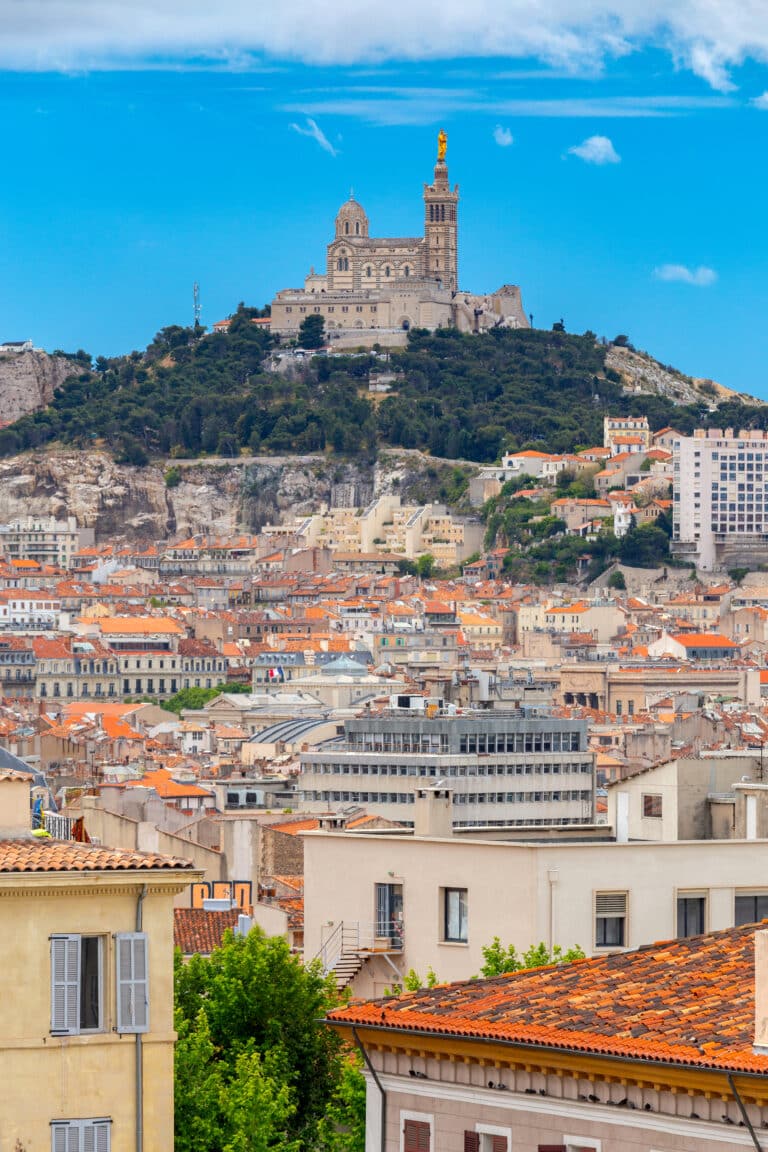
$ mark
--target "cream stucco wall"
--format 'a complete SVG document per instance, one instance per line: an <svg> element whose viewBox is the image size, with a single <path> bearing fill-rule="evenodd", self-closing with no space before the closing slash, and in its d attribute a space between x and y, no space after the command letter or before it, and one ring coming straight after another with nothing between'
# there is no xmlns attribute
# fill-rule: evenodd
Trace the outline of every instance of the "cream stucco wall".
<svg viewBox="0 0 768 1152"><path fill-rule="evenodd" d="M590 955L606 950L595 948L595 892L627 892L626 946L632 948L676 936L677 896L683 893L706 895L706 927L710 930L733 926L735 893L760 888L768 866L768 841L720 841L641 844L526 844L458 838L441 839L324 833L305 834L305 955L315 956L340 921L373 925L376 883L402 884L405 951L392 959L403 974L412 966L424 977L429 966L446 982L478 974L483 964L482 947L496 936L522 950L541 941L566 947L578 944ZM468 943L445 943L441 938L442 890L448 886L468 889ZM378 956L367 962L353 984L356 995L379 995L398 978L390 964Z"/></svg>
<svg viewBox="0 0 768 1152"><path fill-rule="evenodd" d="M6 945L3 964L5 992L0 1023L0 1128L4 1148L24 1147L25 1152L49 1150L51 1120L111 1118L112 1152L131 1152L135 1147L135 1036L115 1034L115 933L135 930L137 899L145 880L150 887L143 906L143 928L149 938L150 1031L142 1037L144 1068L144 1152L165 1152L173 1147L173 937L172 904L174 894L197 875L178 873L125 873L5 875L0 880L0 920ZM51 1036L50 938L53 933L93 934L103 936L105 1027L100 1034L61 1037Z"/></svg>

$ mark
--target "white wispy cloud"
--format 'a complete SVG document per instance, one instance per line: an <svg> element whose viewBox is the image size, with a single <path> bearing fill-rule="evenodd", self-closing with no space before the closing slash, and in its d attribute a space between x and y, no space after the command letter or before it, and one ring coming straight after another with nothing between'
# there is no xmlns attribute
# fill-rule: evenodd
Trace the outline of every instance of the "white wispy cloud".
<svg viewBox="0 0 768 1152"><path fill-rule="evenodd" d="M308 137L314 140L324 150L334 157L338 154L336 149L313 118L307 116L305 126L294 122L290 123L290 128L300 135Z"/></svg>
<svg viewBox="0 0 768 1152"><path fill-rule="evenodd" d="M575 145L568 149L569 154L575 155L587 163L600 166L608 164L617 164L622 159L616 151L610 138L600 135L594 135L584 140L580 145Z"/></svg>
<svg viewBox="0 0 768 1152"><path fill-rule="evenodd" d="M768 110L768 91L766 91L751 100L751 105L761 110Z"/></svg>
<svg viewBox="0 0 768 1152"><path fill-rule="evenodd" d="M717 273L711 268L705 266L691 267L680 264L665 264L654 268L654 277L662 281L683 283L698 287L709 287L717 281Z"/></svg>
<svg viewBox="0 0 768 1152"><path fill-rule="evenodd" d="M494 141L499 146L504 148L509 147L514 143L514 137L510 129L497 124L493 132Z"/></svg>
<svg viewBox="0 0 768 1152"><path fill-rule="evenodd" d="M763 0L623 0L531 0L445 0L438 6L395 0L383 5L367 0L295 0L290 6L273 6L266 20L262 5L229 0L121 0L0 0L0 67L38 70L107 67L139 61L151 66L159 61L209 62L238 69L264 57L341 64L466 57L536 59L550 67L568 69L599 68L602 62L650 46L666 52L673 60L724 92L732 86L730 71L747 59L768 62L768 7Z"/></svg>
<svg viewBox="0 0 768 1152"><path fill-rule="evenodd" d="M282 111L292 114L298 113L315 116L352 117L372 124L391 126L414 125L438 125L448 116L460 113L521 118L612 119L637 118L663 118L700 110L736 106L734 97L716 95L696 97L653 95L583 98L505 99L482 93L400 88L372 90L349 86L340 93L319 92L304 98L301 104L291 102L282 106Z"/></svg>

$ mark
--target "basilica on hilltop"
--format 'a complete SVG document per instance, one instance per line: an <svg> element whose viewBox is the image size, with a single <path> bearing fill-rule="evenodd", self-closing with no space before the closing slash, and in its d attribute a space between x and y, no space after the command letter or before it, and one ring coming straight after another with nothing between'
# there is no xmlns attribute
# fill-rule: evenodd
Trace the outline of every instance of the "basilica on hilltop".
<svg viewBox="0 0 768 1152"><path fill-rule="evenodd" d="M447 137L442 130L438 137L438 153L432 183L424 185L424 236L380 238L370 236L368 215L352 195L342 206L336 216L334 237L328 245L326 272L322 275L311 270L302 288L284 289L277 294L271 305L271 330L276 335L294 337L307 314L322 314L329 341L345 344L403 343L410 328L455 327L464 332L482 332L498 326L529 327L518 286L508 285L486 296L460 291L458 275L458 185L450 186L446 161Z"/></svg>

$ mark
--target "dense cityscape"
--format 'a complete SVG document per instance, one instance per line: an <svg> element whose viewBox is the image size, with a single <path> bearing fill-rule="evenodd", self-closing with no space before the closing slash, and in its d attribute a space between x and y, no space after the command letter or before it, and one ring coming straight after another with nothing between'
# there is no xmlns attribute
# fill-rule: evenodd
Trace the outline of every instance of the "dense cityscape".
<svg viewBox="0 0 768 1152"><path fill-rule="evenodd" d="M193 324L164 326L144 351L111 357L43 350L22 332L0 344L0 911L13 987L0 1018L0 1148L15 1152L263 1152L673 1152L765 1147L768 1101L768 764L768 404L659 362L621 335L536 327L517 283L488 292L460 288L459 187L448 180L446 132L440 128L431 182L423 185L423 235L377 237L353 192L336 213L325 269L204 326L195 282ZM290 128L335 157L336 149L311 118Z"/></svg>

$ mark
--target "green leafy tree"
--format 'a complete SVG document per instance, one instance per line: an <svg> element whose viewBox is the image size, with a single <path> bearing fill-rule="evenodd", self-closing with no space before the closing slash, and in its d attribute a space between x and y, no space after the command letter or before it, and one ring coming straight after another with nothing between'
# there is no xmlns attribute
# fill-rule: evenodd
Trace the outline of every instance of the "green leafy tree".
<svg viewBox="0 0 768 1152"><path fill-rule="evenodd" d="M481 948L485 962L481 970L482 976L488 978L511 972L541 967L553 964L562 964L585 958L585 953L578 945L564 951L558 944L550 950L543 942L532 946L523 953L518 953L513 945L503 947L499 937L494 937L491 943Z"/></svg>
<svg viewBox="0 0 768 1152"><path fill-rule="evenodd" d="M318 314L310 314L303 319L299 328L298 342L299 346L305 349L312 350L322 348L325 342L325 322L323 316Z"/></svg>
<svg viewBox="0 0 768 1152"><path fill-rule="evenodd" d="M626 590L626 582L624 574L619 570L618 570L611 573L608 579L608 587L619 590Z"/></svg>
<svg viewBox="0 0 768 1152"><path fill-rule="evenodd" d="M749 569L745 567L737 567L728 570L728 574L733 581L738 585L740 585L745 577L748 573Z"/></svg>
<svg viewBox="0 0 768 1152"><path fill-rule="evenodd" d="M328 1133L328 1109L336 1109L334 1127L360 1131L359 1099L349 1084L341 1087L347 1072L348 1054L338 1034L321 1022L328 1011L339 1002L333 977L324 977L316 965L303 966L282 937L268 937L256 926L245 938L226 933L222 946L207 957L195 956L185 965L177 952L175 973L176 1025L180 1040L177 1052L177 1077L187 1076L191 1082L180 1087L176 1111L176 1145L180 1152L263 1152L276 1146L291 1152L308 1152L320 1147L321 1133ZM206 1114L202 1137L196 1132L202 1109ZM349 1152L362 1152L361 1146L348 1143ZM352 1113L346 1118L345 1101Z"/></svg>
<svg viewBox="0 0 768 1152"><path fill-rule="evenodd" d="M432 576L435 566L435 559L430 553L426 553L418 558L416 562L416 572L420 579L424 580L428 579Z"/></svg>

